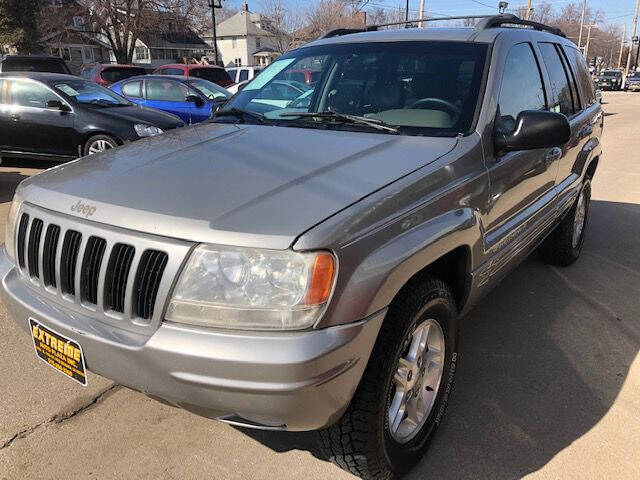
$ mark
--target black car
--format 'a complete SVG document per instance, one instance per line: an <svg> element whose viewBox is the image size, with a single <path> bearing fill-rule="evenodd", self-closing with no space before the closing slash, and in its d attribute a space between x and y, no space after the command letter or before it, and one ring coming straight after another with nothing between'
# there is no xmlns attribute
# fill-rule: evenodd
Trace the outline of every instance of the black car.
<svg viewBox="0 0 640 480"><path fill-rule="evenodd" d="M156 110L135 105L112 91L87 80L68 75L41 73L23 73L7 74L1 73L0 78L0 155L58 160L66 160L94 153L145 137L153 136L184 125L178 117Z"/></svg>
<svg viewBox="0 0 640 480"><path fill-rule="evenodd" d="M595 81L595 85L602 90L622 90L622 80L623 78L621 70L610 69L612 70L606 70L601 73L596 77Z"/></svg>
<svg viewBox="0 0 640 480"><path fill-rule="evenodd" d="M72 73L63 59L59 57L49 56L10 55L0 55L0 73L9 72L42 72L68 74Z"/></svg>

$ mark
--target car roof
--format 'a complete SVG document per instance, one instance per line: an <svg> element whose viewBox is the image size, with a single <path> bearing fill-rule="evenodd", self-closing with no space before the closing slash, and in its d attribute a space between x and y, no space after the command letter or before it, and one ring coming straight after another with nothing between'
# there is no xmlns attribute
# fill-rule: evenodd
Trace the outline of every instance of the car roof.
<svg viewBox="0 0 640 480"><path fill-rule="evenodd" d="M222 69L224 68L216 65L205 65L191 64L187 65L183 64L167 64L156 67L156 70L163 68L184 68L188 69L201 68L213 68Z"/></svg>
<svg viewBox="0 0 640 480"><path fill-rule="evenodd" d="M35 80L47 83L51 82L69 80L71 79L76 80L87 80L80 77L72 75L56 73L42 72L5 72L0 74L0 78L26 78Z"/></svg>

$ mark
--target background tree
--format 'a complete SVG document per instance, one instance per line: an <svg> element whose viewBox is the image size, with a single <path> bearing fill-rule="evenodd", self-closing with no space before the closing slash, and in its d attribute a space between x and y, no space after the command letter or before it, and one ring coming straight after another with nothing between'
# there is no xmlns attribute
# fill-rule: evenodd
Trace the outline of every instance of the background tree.
<svg viewBox="0 0 640 480"><path fill-rule="evenodd" d="M19 53L35 53L40 51L38 26L37 21L38 15L41 8L41 0L0 0L0 50L3 45L8 45L17 48Z"/></svg>

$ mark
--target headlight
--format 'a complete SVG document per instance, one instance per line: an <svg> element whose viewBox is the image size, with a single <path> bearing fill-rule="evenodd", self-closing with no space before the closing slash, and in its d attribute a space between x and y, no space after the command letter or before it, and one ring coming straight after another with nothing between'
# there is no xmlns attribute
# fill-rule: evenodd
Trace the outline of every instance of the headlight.
<svg viewBox="0 0 640 480"><path fill-rule="evenodd" d="M164 133L163 130L158 127L152 125L140 124L134 124L134 128L139 137L150 137Z"/></svg>
<svg viewBox="0 0 640 480"><path fill-rule="evenodd" d="M15 232L18 215L22 202L22 200L17 193L14 196L9 212L5 232L5 248L10 259L15 263L16 259L15 252Z"/></svg>
<svg viewBox="0 0 640 480"><path fill-rule="evenodd" d="M294 330L307 328L313 325L319 316L331 293L334 281L335 263L334 256L326 252L303 253L207 245L201 245L194 250L174 290L166 316L168 321L197 325L222 328L260 330Z"/></svg>

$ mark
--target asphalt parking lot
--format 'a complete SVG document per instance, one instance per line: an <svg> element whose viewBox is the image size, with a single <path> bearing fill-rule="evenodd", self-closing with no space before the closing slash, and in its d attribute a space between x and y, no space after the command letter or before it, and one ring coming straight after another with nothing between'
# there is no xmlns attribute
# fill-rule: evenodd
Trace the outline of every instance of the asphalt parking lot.
<svg viewBox="0 0 640 480"><path fill-rule="evenodd" d="M447 417L430 451L408 479L507 479L523 477L541 479L640 479L640 174L640 93L606 92L604 98L605 119L604 154L595 177L590 225L582 259L566 270L548 266L531 257L463 319L458 374ZM17 327L0 302L0 479L149 479L339 479L354 478L317 457L311 435L259 432L238 429L165 406L94 375L89 376L89 387L83 389L37 360L30 339ZM0 166L0 238L4 238L4 222L14 188L24 178L39 171L39 165L14 163Z"/></svg>

